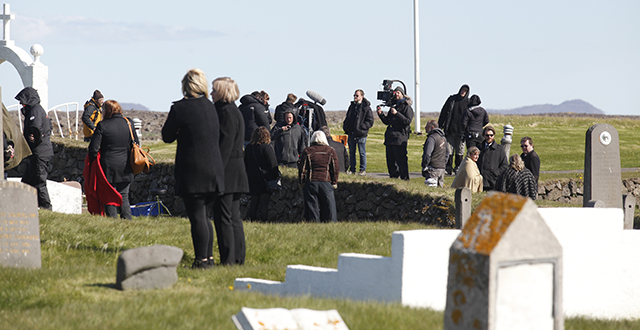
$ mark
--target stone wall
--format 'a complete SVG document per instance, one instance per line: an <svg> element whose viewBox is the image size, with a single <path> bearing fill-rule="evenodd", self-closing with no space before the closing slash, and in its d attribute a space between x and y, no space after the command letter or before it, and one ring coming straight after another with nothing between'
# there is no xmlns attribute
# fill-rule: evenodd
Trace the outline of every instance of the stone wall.
<svg viewBox="0 0 640 330"><path fill-rule="evenodd" d="M400 190L392 183L374 180L364 182L352 181L348 178L340 182L335 194L339 220L366 221L388 220L406 222L418 222L448 227L454 225L454 203L449 197L434 197L424 194L413 194ZM187 216L181 198L174 195L174 171L172 162L163 163L159 162L149 172L136 175L130 191L131 205L156 199L148 193L152 189L167 189L167 193L160 198L174 215ZM269 220L275 222L296 222L304 220L302 192L293 171L283 171L283 189L273 194L270 201ZM82 181L83 161L87 152L86 148L54 143L54 154L48 179L55 181ZM244 217L250 200L250 196L246 195L241 198L241 208Z"/></svg>
<svg viewBox="0 0 640 330"><path fill-rule="evenodd" d="M575 203L582 204L583 200L583 180L578 180L570 179L568 180L548 180L540 183L538 189L538 199L553 201L568 203ZM640 178L634 178L630 179L622 179L622 185L621 194L631 194L637 198L640 196Z"/></svg>

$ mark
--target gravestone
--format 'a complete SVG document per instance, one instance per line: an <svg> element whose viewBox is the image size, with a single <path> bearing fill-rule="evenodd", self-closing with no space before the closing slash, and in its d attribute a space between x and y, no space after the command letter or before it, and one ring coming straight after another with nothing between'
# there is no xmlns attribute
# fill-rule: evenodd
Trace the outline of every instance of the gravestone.
<svg viewBox="0 0 640 330"><path fill-rule="evenodd" d="M562 247L537 210L536 204L530 199L519 195L499 193L490 193L476 209L450 248L446 304L444 320L444 329L556 329L563 329L562 296Z"/></svg>
<svg viewBox="0 0 640 330"><path fill-rule="evenodd" d="M260 330L264 329L277 330L282 330L286 329L291 330L349 330L337 310L332 310L320 311L300 308L289 310L282 308L256 309L243 307L239 313L231 317L238 330Z"/></svg>
<svg viewBox="0 0 640 330"><path fill-rule="evenodd" d="M3 180L0 183L0 265L11 267L41 268L41 259L37 197L35 188L25 184Z"/></svg>
<svg viewBox="0 0 640 330"><path fill-rule="evenodd" d="M621 189L622 191L619 140L619 136L617 131L613 126L606 124L597 124L590 127L586 133L585 154L583 207L589 207L591 201L601 200L607 208L623 208Z"/></svg>
<svg viewBox="0 0 640 330"><path fill-rule="evenodd" d="M634 229L634 214L636 206L636 201L635 197L631 194L626 194L623 196L624 214L624 229Z"/></svg>
<svg viewBox="0 0 640 330"><path fill-rule="evenodd" d="M460 229L464 227L464 225L471 215L472 194L470 189L466 187L456 189L455 198L455 228Z"/></svg>
<svg viewBox="0 0 640 330"><path fill-rule="evenodd" d="M178 280L177 267L183 255L183 251L179 248L165 245L155 245L125 250L119 257L117 263L116 288L123 290L134 290L153 289L169 287L175 284Z"/></svg>

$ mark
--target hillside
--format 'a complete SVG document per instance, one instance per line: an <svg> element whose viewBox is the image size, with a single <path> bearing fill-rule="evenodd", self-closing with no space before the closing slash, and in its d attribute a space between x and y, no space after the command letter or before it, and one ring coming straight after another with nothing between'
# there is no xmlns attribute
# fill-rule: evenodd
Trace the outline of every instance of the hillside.
<svg viewBox="0 0 640 330"><path fill-rule="evenodd" d="M593 106L587 102L582 100L569 100L571 101L566 101L558 105L548 104L525 106L517 108L504 110L486 109L490 113L495 113L507 115L513 115L543 114L550 113L569 113L592 114L597 114L604 115L605 112Z"/></svg>

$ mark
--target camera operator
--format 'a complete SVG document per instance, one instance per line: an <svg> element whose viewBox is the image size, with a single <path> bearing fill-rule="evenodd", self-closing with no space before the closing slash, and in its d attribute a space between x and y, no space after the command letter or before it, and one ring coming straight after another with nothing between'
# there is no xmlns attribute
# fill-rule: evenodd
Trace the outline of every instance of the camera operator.
<svg viewBox="0 0 640 330"><path fill-rule="evenodd" d="M391 178L399 178L403 180L409 180L408 162L407 153L407 145L409 137L411 131L410 127L414 114L412 107L412 101L405 93L402 87L399 86L394 89L393 96L395 99L395 103L391 105L390 109L387 114L382 113L381 106L377 106L377 112L380 119L387 127L385 134L386 157L389 174Z"/></svg>

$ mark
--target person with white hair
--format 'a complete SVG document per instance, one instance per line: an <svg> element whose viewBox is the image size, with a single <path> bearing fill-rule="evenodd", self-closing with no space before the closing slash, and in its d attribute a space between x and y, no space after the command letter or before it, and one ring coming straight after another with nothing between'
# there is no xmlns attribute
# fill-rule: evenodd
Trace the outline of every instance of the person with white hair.
<svg viewBox="0 0 640 330"><path fill-rule="evenodd" d="M334 149L329 146L326 136L323 131L315 131L311 138L311 145L303 150L298 163L298 179L300 184L304 185L303 191L305 210L304 214L307 221L313 220L317 222L337 222L337 213L334 192L337 186L339 171L338 157Z"/></svg>

